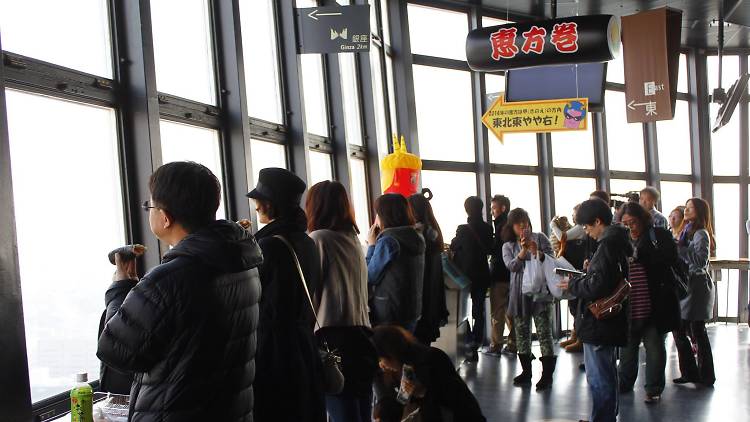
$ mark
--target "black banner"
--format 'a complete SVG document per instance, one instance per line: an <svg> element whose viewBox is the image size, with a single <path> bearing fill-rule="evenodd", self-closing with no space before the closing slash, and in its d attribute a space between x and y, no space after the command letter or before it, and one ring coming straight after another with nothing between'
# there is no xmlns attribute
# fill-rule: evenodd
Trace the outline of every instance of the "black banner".
<svg viewBox="0 0 750 422"><path fill-rule="evenodd" d="M483 28L471 31L467 36L466 53L469 66L474 70L490 72L518 68L548 65L609 61L618 55L620 43L620 27L619 18L611 15L591 15L562 18L543 21L515 23Z"/></svg>

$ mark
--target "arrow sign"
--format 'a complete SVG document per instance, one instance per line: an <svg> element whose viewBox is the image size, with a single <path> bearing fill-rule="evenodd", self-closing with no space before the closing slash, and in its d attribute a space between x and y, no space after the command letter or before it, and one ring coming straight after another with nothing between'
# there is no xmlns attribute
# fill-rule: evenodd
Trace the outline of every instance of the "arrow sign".
<svg viewBox="0 0 750 422"><path fill-rule="evenodd" d="M631 100L631 101L627 103L627 107L631 110L636 110L636 107L645 106L645 110L646 116L657 115L656 108L656 102L652 101L641 103L635 103L635 100Z"/></svg>
<svg viewBox="0 0 750 422"><path fill-rule="evenodd" d="M503 143L503 133L539 133L559 131L586 130L588 119L588 98L576 98L534 101L510 102L504 102L504 94L501 94L484 115L482 119L483 124Z"/></svg>
<svg viewBox="0 0 750 422"><path fill-rule="evenodd" d="M340 12L322 13L318 13L318 9L315 9L308 14L309 17L317 21L319 20L317 16L340 16L343 14Z"/></svg>

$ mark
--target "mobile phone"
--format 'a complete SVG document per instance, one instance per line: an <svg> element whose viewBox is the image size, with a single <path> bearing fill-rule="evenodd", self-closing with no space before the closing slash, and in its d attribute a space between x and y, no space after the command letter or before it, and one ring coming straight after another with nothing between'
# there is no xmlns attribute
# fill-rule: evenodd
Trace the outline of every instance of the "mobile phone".
<svg viewBox="0 0 750 422"><path fill-rule="evenodd" d="M524 228L522 232L522 237L523 239L527 239L529 238L531 233L531 229L529 228Z"/></svg>
<svg viewBox="0 0 750 422"><path fill-rule="evenodd" d="M401 384L397 396L397 401L405 405L409 400L411 395L406 392L404 388L404 384L406 380L413 382L416 378L414 367L410 365L404 364L402 370L402 375Z"/></svg>

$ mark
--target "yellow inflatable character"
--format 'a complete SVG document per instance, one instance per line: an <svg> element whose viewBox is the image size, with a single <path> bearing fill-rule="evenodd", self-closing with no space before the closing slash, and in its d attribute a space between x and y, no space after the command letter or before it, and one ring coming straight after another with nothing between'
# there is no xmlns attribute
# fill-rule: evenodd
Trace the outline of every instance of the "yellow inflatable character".
<svg viewBox="0 0 750 422"><path fill-rule="evenodd" d="M393 146L394 152L386 156L381 163L381 186L384 193L398 193L408 198L411 195L417 193L417 189L419 184L419 176L422 165L421 159L417 156L408 152L405 143L404 137L402 135L400 144L395 134L393 137Z"/></svg>

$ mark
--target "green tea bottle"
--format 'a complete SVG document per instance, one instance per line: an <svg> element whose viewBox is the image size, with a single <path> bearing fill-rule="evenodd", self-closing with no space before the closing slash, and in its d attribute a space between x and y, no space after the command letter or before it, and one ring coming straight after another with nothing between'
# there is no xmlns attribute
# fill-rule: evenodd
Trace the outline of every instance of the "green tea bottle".
<svg viewBox="0 0 750 422"><path fill-rule="evenodd" d="M87 373L78 373L76 376L76 383L70 393L71 401L71 422L93 422L93 390L87 381Z"/></svg>

